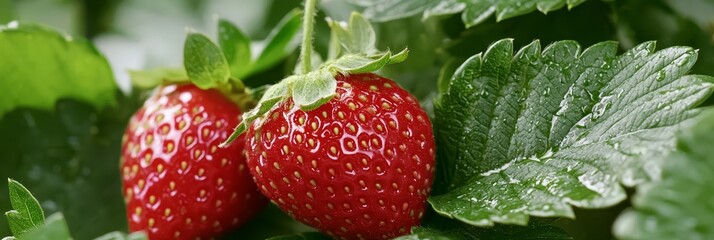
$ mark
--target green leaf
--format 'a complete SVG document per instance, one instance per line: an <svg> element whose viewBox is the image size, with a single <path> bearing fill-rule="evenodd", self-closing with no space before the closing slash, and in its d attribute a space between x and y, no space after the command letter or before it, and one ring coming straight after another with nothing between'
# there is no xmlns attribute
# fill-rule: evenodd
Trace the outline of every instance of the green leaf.
<svg viewBox="0 0 714 240"><path fill-rule="evenodd" d="M265 40L266 46L262 51L260 55L256 60L251 73L255 73L263 71L267 69L275 64L294 50L297 45L292 43L301 26L301 11L293 10L285 16L271 32Z"/></svg>
<svg viewBox="0 0 714 240"><path fill-rule="evenodd" d="M365 54L369 55L377 53L378 51L375 46L376 42L376 35L370 23L360 14L356 12L353 12L350 17L349 22L346 26L344 26L338 22L328 20L329 25L337 38L338 42L347 53L356 54Z"/></svg>
<svg viewBox="0 0 714 240"><path fill-rule="evenodd" d="M30 191L17 181L8 178L8 184L10 200L13 210L6 213L13 234L17 237L21 237L36 228L44 224L44 213L39 203L30 192Z"/></svg>
<svg viewBox="0 0 714 240"><path fill-rule="evenodd" d="M574 217L572 206L587 208L601 208L611 206L625 199L626 194L622 185L632 186L658 178L662 155L673 148L673 135L680 127L680 123L696 115L699 111L693 108L709 96L713 90L710 77L685 75L696 61L697 51L686 47L675 47L657 51L653 42L644 43L617 57L617 43L611 42L598 43L581 52L580 46L572 41L556 42L542 51L537 40L513 55L512 40L502 40L492 45L485 53L470 58L453 75L447 92L435 101L435 130L440 151L439 170L445 185L435 187L437 192L447 190L446 194L432 197L429 201L438 213L478 226L489 226L495 223L526 224L530 215L545 217Z"/></svg>
<svg viewBox="0 0 714 240"><path fill-rule="evenodd" d="M25 239L30 240L70 240L72 239L64 217L61 213L56 213L49 216L46 220L46 224L36 229L24 236L19 238L21 240Z"/></svg>
<svg viewBox="0 0 714 240"><path fill-rule="evenodd" d="M584 0L509 0L505 1L495 0L466 1L462 0L361 0L357 3L366 7L364 14L369 18L376 21L388 21L408 17L422 13L424 18L428 18L432 16L445 15L462 12L462 18L464 23L468 26L473 26L477 25L495 14L497 21L500 21L529 13L537 10L545 14L566 6L570 9L586 1Z"/></svg>
<svg viewBox="0 0 714 240"><path fill-rule="evenodd" d="M455 226L446 230L442 229L426 227L417 227L412 230L412 234L396 238L395 240L450 240L473 239L515 240L541 240L545 239L552 240L570 240L574 238L570 236L562 229L554 226L543 225L543 226L528 227L527 229L515 232L509 232L498 229L472 228L465 226Z"/></svg>
<svg viewBox="0 0 714 240"><path fill-rule="evenodd" d="M0 72L4 74L0 80L0 89L7 89L0 96L0 119L9 111L19 107L31 107L43 109L51 109L59 98L72 98L90 103L98 109L115 104L114 94L117 87L113 79L111 70L105 58L86 40L62 34L48 27L17 22L12 22L5 25L0 25Z"/></svg>
<svg viewBox="0 0 714 240"><path fill-rule="evenodd" d="M229 79L230 75L230 70L227 61L222 52L207 36L199 33L189 33L186 39L184 47L184 66L188 76L194 84L201 88L206 89L215 87L222 83L226 83Z"/></svg>
<svg viewBox="0 0 714 240"><path fill-rule="evenodd" d="M154 68L156 69L142 70L132 70L128 71L130 77L133 85L140 88L146 89L150 89L164 83L171 83L188 82L189 78L184 68Z"/></svg>
<svg viewBox="0 0 714 240"><path fill-rule="evenodd" d="M331 238L318 232L309 232L305 233L300 233L296 234L272 237L265 240L329 240L333 238Z"/></svg>
<svg viewBox="0 0 714 240"><path fill-rule="evenodd" d="M712 183L714 179L714 156L711 145L714 140L714 111L710 110L697 119L697 123L679 134L676 151L666 157L662 171L662 181L644 184L639 186L633 200L634 209L628 210L619 217L614 226L614 233L621 239L714 239L714 205L714 195L710 194L714 191Z"/></svg>
<svg viewBox="0 0 714 240"><path fill-rule="evenodd" d="M373 58L361 55L351 54L345 55L339 58L327 66L331 72L348 73L367 73L376 71L382 68L388 64L390 60L391 55L390 51L384 54L375 58Z"/></svg>
<svg viewBox="0 0 714 240"><path fill-rule="evenodd" d="M220 19L218 22L218 41L221 49L226 58L227 62L230 66L231 77L235 79L243 79L252 68L252 60L250 44L251 43L250 39L235 26L231 23L224 19Z"/></svg>
<svg viewBox="0 0 714 240"><path fill-rule="evenodd" d="M121 176L118 170L121 142L121 138L130 117L143 102L135 98L130 99L116 93L118 105L99 111L87 103L74 100L59 100L52 111L21 108L9 112L0 122L0 176L6 176L23 183L40 202L46 214L62 211L67 220L74 237L78 239L91 239L107 232L126 228L127 220L121 190ZM0 194L0 209L11 209L10 203L5 194ZM0 235L9 234L6 227L0 227ZM3 183L0 187L0 192L4 193L8 191L7 186ZM0 226L7 226L6 218L0 218ZM146 96L139 91L135 96Z"/></svg>
<svg viewBox="0 0 714 240"><path fill-rule="evenodd" d="M337 82L334 76L331 72L322 70L323 71L317 71L311 72L306 75L297 75L286 79L288 86L291 90L291 95L293 102L303 110L308 111L316 108L327 102L336 95Z"/></svg>
<svg viewBox="0 0 714 240"><path fill-rule="evenodd" d="M144 232L134 232L130 234L127 235L126 233L118 231L114 231L103 235L94 239L95 240L147 240L148 238Z"/></svg>

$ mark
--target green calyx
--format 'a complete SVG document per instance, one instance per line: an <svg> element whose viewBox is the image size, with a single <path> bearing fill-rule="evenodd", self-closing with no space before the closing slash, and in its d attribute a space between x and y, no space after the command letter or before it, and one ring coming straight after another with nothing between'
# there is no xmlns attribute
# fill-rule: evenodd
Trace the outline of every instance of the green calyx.
<svg viewBox="0 0 714 240"><path fill-rule="evenodd" d="M371 25L361 14L354 12L351 16L348 23L334 21L327 19L332 31L332 37L327 60L316 69L306 73L293 75L268 88L256 106L251 111L244 113L242 121L236 128L233 133L220 147L226 146L242 133L246 131L250 124L261 124L263 118L276 107L279 103L291 98L296 106L303 110L307 111L315 109L331 100L336 94L337 82L334 76L374 72L379 70L387 65L399 63L407 59L409 49L405 49L398 53L394 54L389 50L380 52L376 47L376 35ZM313 66L315 61L308 56L297 66L296 72L304 72L309 68L304 65ZM302 54L313 54L311 48L303 49ZM260 121L254 123L255 119Z"/></svg>

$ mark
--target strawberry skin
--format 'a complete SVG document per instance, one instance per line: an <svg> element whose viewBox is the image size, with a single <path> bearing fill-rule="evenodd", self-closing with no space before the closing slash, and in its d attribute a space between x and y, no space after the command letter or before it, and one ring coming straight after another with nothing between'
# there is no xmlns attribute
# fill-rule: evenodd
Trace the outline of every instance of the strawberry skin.
<svg viewBox="0 0 714 240"><path fill-rule="evenodd" d="M289 100L279 104L261 123L253 124L247 132L246 149L252 149L248 154L247 163L262 193L294 218L339 239L385 239L407 234L413 226L417 226L424 212L434 173L434 141L430 120L414 97L391 80L372 74L356 74L347 76L337 76L337 95L327 103L311 111L302 111Z"/></svg>
<svg viewBox="0 0 714 240"><path fill-rule="evenodd" d="M245 140L243 135L226 148L218 148L219 144L224 141L240 121L241 110L217 90L202 90L190 84L165 86L157 90L132 117L123 138L121 168L123 180L123 192L126 204L130 232L144 230L151 239L186 239L211 238L239 226L260 210L267 201L258 191L245 164L243 149Z"/></svg>

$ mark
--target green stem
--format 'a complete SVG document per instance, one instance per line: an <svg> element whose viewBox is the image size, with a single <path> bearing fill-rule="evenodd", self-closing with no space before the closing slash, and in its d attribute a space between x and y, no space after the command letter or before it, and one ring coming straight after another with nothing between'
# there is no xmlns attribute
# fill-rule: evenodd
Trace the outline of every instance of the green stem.
<svg viewBox="0 0 714 240"><path fill-rule="evenodd" d="M312 45L312 39L314 20L315 12L315 8L317 0L305 0L305 4L303 16L303 36L301 50L300 54L302 67L302 74L306 74L312 71L311 61Z"/></svg>

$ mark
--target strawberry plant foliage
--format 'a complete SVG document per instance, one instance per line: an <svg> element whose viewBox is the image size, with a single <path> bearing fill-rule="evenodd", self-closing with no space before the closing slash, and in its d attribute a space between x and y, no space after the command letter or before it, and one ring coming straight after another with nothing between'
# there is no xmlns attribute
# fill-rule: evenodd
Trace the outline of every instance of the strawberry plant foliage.
<svg viewBox="0 0 714 240"><path fill-rule="evenodd" d="M711 204L714 200L711 183L714 177L714 155L712 155L711 144L714 140L714 112L708 111L694 126L681 133L677 142L677 149L666 158L662 172L662 181L653 183L644 184L637 188L637 193L633 199L634 210L627 211L619 218L614 227L615 234L622 239L714 239L714 219L710 213L714 210Z"/></svg>
<svg viewBox="0 0 714 240"><path fill-rule="evenodd" d="M0 94L0 118L9 111L18 107L33 107L50 110L58 99L68 97L88 102L97 108L101 108L115 103L114 95L115 85L110 68L106 60L90 43L83 39L65 35L45 26L18 22L11 22L6 25L0 25L0 72L4 73L0 85L5 89L13 89Z"/></svg>
<svg viewBox="0 0 714 240"><path fill-rule="evenodd" d="M8 184L11 204L14 210L9 211L5 213L12 231L15 236L20 237L44 224L44 213L39 203L32 195L29 190L15 180L8 179Z"/></svg>
<svg viewBox="0 0 714 240"><path fill-rule="evenodd" d="M565 6L570 9L586 1L584 0L509 0L505 1L493 0L380 0L350 0L354 3L366 7L365 12L366 16L377 21L387 21L406 17L422 13L424 18L433 16L453 14L462 12L462 20L468 26L472 26L477 25L495 14L497 21L503 20L526 14L537 10L545 14L562 8Z"/></svg>
<svg viewBox="0 0 714 240"><path fill-rule="evenodd" d="M658 178L662 154L674 148L673 135L683 121L694 116L699 110L692 109L712 93L711 77L685 75L697 59L697 51L686 47L675 47L657 51L653 42L644 43L618 56L616 42L601 42L582 51L577 43L570 41L556 42L542 51L537 40L514 54L511 40L502 40L492 45L488 50L469 59L453 75L446 91L435 102L435 127L440 154L439 171L446 184L439 186L445 194L432 197L430 201L435 210L444 215L478 226L489 226L495 223L526 224L530 215L545 217L557 216L574 217L572 206L587 208L600 208L613 205L627 198L622 185L632 186Z"/></svg>

